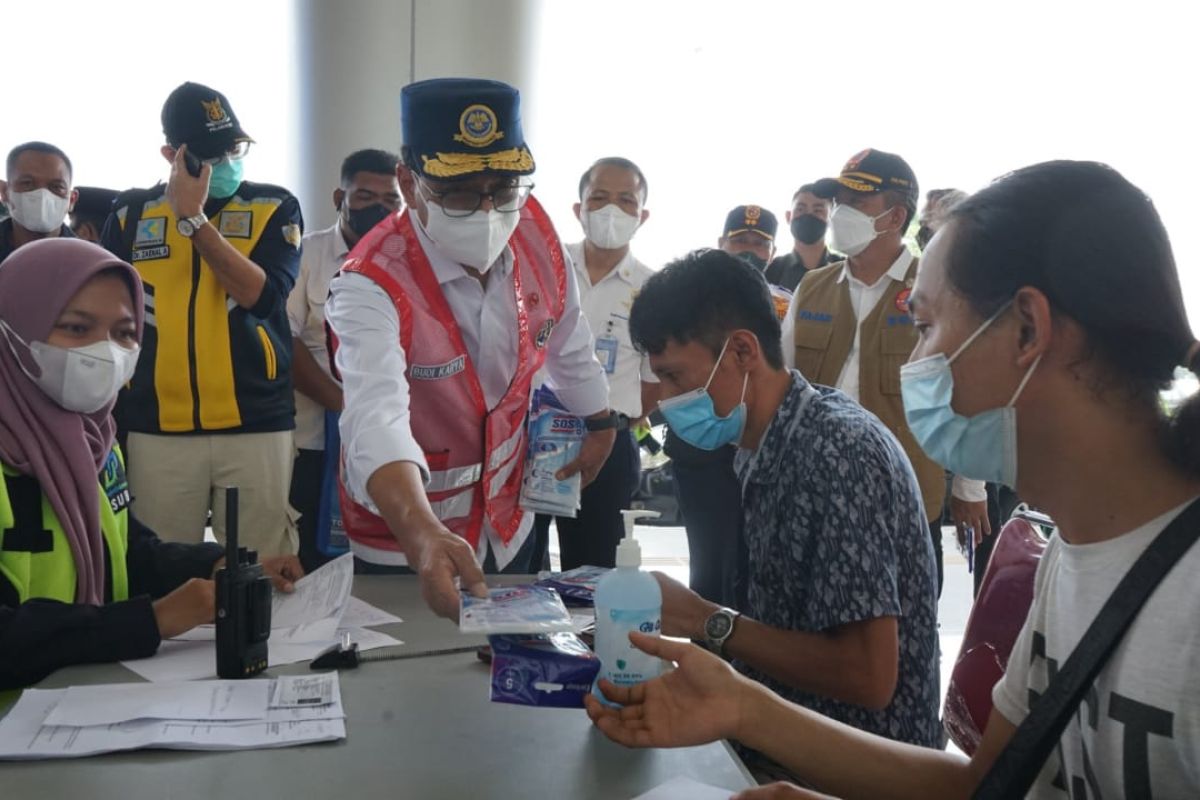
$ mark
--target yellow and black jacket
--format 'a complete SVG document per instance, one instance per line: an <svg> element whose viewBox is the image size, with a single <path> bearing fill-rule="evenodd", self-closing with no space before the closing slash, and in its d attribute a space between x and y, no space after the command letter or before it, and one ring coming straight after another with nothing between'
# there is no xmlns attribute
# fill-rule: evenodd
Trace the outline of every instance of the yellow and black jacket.
<svg viewBox="0 0 1200 800"><path fill-rule="evenodd" d="M122 395L116 416L123 430L147 433L262 432L289 430L294 427L294 405L290 371L292 338L286 314L286 300L298 274L302 223L298 202L288 191L276 186L243 182L233 197L207 202L204 212L226 240L264 270L267 283L253 308L242 308L229 297L190 239L177 232L177 219L166 200L164 185L125 192L117 199L102 236L103 244L113 253L135 265L145 284L146 323L142 351L133 380Z"/></svg>
<svg viewBox="0 0 1200 800"><path fill-rule="evenodd" d="M215 544L164 543L128 513L131 499L120 451L114 447L98 476L100 526L105 546L105 606L74 604L76 585L75 561L63 528L37 480L0 462L0 704L5 690L26 686L69 664L112 661L152 656L161 641L151 602L193 577L210 577L223 548Z"/></svg>

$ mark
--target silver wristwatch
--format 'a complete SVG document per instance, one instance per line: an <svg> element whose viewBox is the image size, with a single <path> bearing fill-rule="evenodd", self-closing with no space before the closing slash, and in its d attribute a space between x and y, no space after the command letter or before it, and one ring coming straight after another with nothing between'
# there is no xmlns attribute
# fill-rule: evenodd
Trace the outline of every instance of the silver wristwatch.
<svg viewBox="0 0 1200 800"><path fill-rule="evenodd" d="M194 216L180 219L177 223L177 230L184 237L191 238L197 230L209 221L206 215L202 211Z"/></svg>
<svg viewBox="0 0 1200 800"><path fill-rule="evenodd" d="M708 617L704 625L704 643L709 650L718 655L723 655L725 643L732 634L737 618L741 615L738 611L728 608L720 608Z"/></svg>

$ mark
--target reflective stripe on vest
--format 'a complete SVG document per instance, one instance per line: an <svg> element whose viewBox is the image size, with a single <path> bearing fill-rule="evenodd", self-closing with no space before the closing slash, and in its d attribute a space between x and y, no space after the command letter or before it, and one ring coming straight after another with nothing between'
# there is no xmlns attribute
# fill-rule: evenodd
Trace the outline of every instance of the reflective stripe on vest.
<svg viewBox="0 0 1200 800"><path fill-rule="evenodd" d="M517 305L517 367L505 396L489 412L473 365L451 311L406 210L364 236L342 268L363 275L378 284L394 302L400 324L400 343L406 358L413 435L424 452L431 474L425 490L435 514L445 524L477 548L485 518L506 544L515 536L524 514L518 503L525 453L525 424L533 376L544 362L548 339L565 306L566 274L561 245L546 214L534 198L529 200L510 243L513 257L512 285ZM395 551L400 547L382 520L354 501L342 485L343 518L350 539L373 548ZM337 342L335 334L329 338L336 352Z"/></svg>
<svg viewBox="0 0 1200 800"><path fill-rule="evenodd" d="M35 597L68 603L75 603L77 578L73 554L65 533L48 500L40 489L35 487L40 501L40 520L17 519L15 512L20 511L21 498L10 497L9 486L26 477L3 465L4 480L0 480L0 571L16 591L20 603ZM113 602L128 599L128 579L126 562L129 494L122 459L118 450L114 448L99 476L99 507L102 532L111 565L111 598Z"/></svg>

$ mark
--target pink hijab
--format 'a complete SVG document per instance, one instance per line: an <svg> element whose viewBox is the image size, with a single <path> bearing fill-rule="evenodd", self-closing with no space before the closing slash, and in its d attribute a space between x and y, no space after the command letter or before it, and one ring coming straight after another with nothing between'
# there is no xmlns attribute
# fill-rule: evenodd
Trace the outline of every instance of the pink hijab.
<svg viewBox="0 0 1200 800"><path fill-rule="evenodd" d="M89 415L65 410L47 396L22 370L17 358L35 375L38 370L26 347L0 327L0 462L37 479L59 520L69 542L77 572L76 603L103 604L105 593L104 541L100 526L98 475L113 446L116 428L111 416L112 403ZM101 247L81 240L55 237L32 242L17 249L0 264L0 318L26 342L45 341L71 298L96 274L110 268L124 273L130 286L139 342L142 334L143 308L142 284L136 270Z"/></svg>

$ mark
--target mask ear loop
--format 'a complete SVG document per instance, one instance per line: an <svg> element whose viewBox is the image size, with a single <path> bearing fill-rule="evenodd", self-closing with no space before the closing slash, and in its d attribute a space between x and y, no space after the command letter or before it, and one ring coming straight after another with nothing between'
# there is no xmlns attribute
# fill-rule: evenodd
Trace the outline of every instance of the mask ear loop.
<svg viewBox="0 0 1200 800"><path fill-rule="evenodd" d="M1011 299L1004 304L978 328L959 346L949 358L947 363L952 364L967 348L972 343L980 336L1012 305L1013 301Z"/></svg>
<svg viewBox="0 0 1200 800"><path fill-rule="evenodd" d="M1006 407L1012 407L1020 396L1027 383L1040 363L1044 353L1038 355L1033 363L1019 384L1011 399Z"/></svg>
<svg viewBox="0 0 1200 800"><path fill-rule="evenodd" d="M708 390L726 350L731 337L727 337L724 343L708 379L704 387L705 393Z"/></svg>

